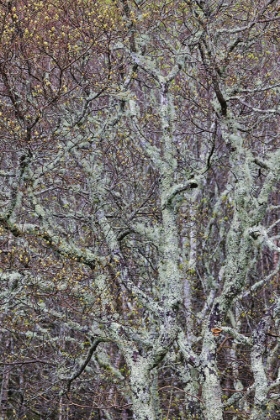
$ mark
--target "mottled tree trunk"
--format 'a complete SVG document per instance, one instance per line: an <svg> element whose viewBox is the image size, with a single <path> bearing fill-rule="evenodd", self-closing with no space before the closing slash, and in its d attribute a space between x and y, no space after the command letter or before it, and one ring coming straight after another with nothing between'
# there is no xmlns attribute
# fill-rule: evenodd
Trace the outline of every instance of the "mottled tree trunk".
<svg viewBox="0 0 280 420"><path fill-rule="evenodd" d="M10 370L11 370L10 366L4 366L3 368L2 381L1 387L0 402L0 420L5 420L8 407L8 389L10 377Z"/></svg>
<svg viewBox="0 0 280 420"><path fill-rule="evenodd" d="M199 399L198 395L200 394L200 384L198 380L198 376L197 372L194 368L189 366L187 371L185 372L184 379L188 379L187 385L184 387L185 395L186 410L189 413L187 418L188 420L195 419L199 419L203 420L203 416L200 397Z"/></svg>
<svg viewBox="0 0 280 420"><path fill-rule="evenodd" d="M154 382L156 379L153 373L149 369L146 362L145 358L140 357L134 364L131 368L130 380L131 392L132 407L134 415L134 420L161 420L161 415L158 402L158 388L154 386Z"/></svg>
<svg viewBox="0 0 280 420"><path fill-rule="evenodd" d="M205 410L204 411L204 416L206 420L223 420L222 397L220 382L218 375L216 360L216 344L213 337L210 332L206 332L201 355L201 364L202 392L202 396L204 403Z"/></svg>

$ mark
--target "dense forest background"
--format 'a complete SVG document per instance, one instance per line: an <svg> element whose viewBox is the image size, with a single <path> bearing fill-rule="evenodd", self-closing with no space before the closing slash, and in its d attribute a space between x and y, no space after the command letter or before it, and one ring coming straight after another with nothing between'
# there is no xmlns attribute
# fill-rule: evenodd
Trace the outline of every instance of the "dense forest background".
<svg viewBox="0 0 280 420"><path fill-rule="evenodd" d="M280 160L280 2L276 0L154 0L44 0L1 0L0 5L0 324L1 343L0 364L0 419L185 420L249 420L280 419L280 358L279 346Z"/></svg>

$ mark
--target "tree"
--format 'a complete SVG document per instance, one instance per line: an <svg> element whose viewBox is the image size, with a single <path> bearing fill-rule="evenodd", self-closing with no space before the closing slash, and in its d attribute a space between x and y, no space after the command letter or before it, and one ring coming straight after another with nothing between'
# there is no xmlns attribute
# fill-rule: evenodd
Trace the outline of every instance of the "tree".
<svg viewBox="0 0 280 420"><path fill-rule="evenodd" d="M120 1L33 2L14 0L1 3L1 54L0 61L1 129L1 174L2 185L0 218L1 240L1 314L3 353L1 361L1 418L53 418L62 420L71 418L138 419L262 419L279 417L279 246L278 242L280 159L278 134L279 116L279 1L255 1Z"/></svg>

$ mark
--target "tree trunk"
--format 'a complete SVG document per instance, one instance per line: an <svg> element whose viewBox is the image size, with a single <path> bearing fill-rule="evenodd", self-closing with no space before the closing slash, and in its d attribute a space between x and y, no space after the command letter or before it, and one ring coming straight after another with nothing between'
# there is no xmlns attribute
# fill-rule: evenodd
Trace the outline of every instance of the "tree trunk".
<svg viewBox="0 0 280 420"><path fill-rule="evenodd" d="M202 386L202 397L204 402L205 410L204 415L206 420L223 420L223 416L222 401L221 397L222 395L218 373L216 361L216 344L213 337L210 332L206 332L201 355L201 375L203 383Z"/></svg>
<svg viewBox="0 0 280 420"><path fill-rule="evenodd" d="M0 420L5 420L8 407L8 389L10 377L10 373L11 369L10 366L7 365L3 367L3 369L2 380L0 398Z"/></svg>
<svg viewBox="0 0 280 420"><path fill-rule="evenodd" d="M148 369L147 365L147 361L141 357L131 367L130 383L131 389L131 397L134 416L134 420L161 420L161 414L159 409L157 387L153 386L155 380L154 374Z"/></svg>

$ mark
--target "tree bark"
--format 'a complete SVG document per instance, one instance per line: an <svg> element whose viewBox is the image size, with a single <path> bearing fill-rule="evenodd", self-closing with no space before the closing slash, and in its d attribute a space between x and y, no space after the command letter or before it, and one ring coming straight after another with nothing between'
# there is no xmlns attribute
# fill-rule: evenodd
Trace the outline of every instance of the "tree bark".
<svg viewBox="0 0 280 420"><path fill-rule="evenodd" d="M158 394L157 387L154 386L155 377L151 370L149 369L148 364L144 357L139 357L137 361L131 366L130 381L131 392L131 396L133 411L135 420L161 420L161 415L158 402Z"/></svg>
<svg viewBox="0 0 280 420"><path fill-rule="evenodd" d="M210 332L206 332L205 335L201 357L201 366L202 388L202 396L204 403L205 410L204 411L204 415L206 420L223 420L223 416L222 401L221 397L222 395L217 366L216 359L216 344L213 337Z"/></svg>

